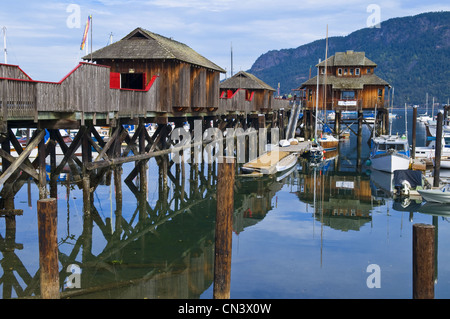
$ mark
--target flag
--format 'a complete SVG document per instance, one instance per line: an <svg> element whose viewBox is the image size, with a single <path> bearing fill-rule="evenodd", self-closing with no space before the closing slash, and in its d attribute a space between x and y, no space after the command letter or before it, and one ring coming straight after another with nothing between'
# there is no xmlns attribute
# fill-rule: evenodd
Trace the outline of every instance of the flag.
<svg viewBox="0 0 450 319"><path fill-rule="evenodd" d="M85 29L82 42L80 49L80 50L84 50L87 40L89 30L92 18L92 16L91 14L88 18Z"/></svg>

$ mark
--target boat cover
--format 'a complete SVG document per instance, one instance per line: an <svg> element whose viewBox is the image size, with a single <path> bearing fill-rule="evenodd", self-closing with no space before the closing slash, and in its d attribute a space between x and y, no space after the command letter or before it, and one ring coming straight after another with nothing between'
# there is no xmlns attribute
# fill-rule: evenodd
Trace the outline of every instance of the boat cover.
<svg viewBox="0 0 450 319"><path fill-rule="evenodd" d="M400 187L402 186L402 182L406 180L410 183L411 187L411 188L415 188L418 186L422 186L422 172L420 171L408 170L398 170L394 171L394 187Z"/></svg>

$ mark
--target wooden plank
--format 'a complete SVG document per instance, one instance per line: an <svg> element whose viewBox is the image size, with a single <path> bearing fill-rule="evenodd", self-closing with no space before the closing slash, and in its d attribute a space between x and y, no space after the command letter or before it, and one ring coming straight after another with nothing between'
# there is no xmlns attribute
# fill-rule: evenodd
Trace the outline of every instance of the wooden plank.
<svg viewBox="0 0 450 319"><path fill-rule="evenodd" d="M25 162L18 167L29 175L36 180L40 179L38 174L31 165L31 163L29 163L29 165ZM0 150L0 156L2 157L8 161L12 164L15 162L16 158L13 157L13 156L1 149Z"/></svg>
<svg viewBox="0 0 450 319"><path fill-rule="evenodd" d="M4 184L7 180L22 164L28 157L30 155L34 148L38 146L38 145L44 137L45 135L45 131L43 130L39 132L34 140L30 142L26 149L24 151L17 159L3 174L0 178L0 185Z"/></svg>

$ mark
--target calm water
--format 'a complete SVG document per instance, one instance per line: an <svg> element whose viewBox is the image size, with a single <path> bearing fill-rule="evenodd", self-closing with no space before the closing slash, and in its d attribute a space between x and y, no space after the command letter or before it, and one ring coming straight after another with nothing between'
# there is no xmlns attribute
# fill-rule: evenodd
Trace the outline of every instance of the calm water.
<svg viewBox="0 0 450 319"><path fill-rule="evenodd" d="M434 224L437 228L437 281L435 288L435 298L450 298L450 253L447 246L450 241L450 223L446 216L418 212L418 204L395 202L373 186L382 184L385 179L363 166L358 170L356 137L342 142L339 156L320 169L314 169L301 161L291 174L281 181L274 178L237 178L236 186L231 281L231 298L272 299L323 298L412 298L412 226L416 223ZM121 202L115 199L113 172L103 172L93 196L92 218L83 218L83 191L76 185L63 182L58 185L58 229L61 288L71 298L196 298L211 299L213 295L214 240L216 181L215 169L206 165L195 170L187 164L184 171L171 167L166 190L158 177L159 169L155 160L150 160L148 170L149 187L144 201L137 191L139 180L124 181L135 165L124 165L122 179L123 198ZM39 293L39 259L36 204L38 191L34 184L25 184L15 198L15 208L24 210L24 215L16 218L17 224L15 238L6 241L5 220L0 218L0 232L2 244L0 252L0 294L3 299L34 296ZM68 289L64 284L68 265L77 265L81 270L81 289ZM381 271L381 288L367 288L367 266L377 264ZM404 110L398 109L399 118L393 122L393 132L404 132ZM367 142L370 132L365 130L360 161L365 162L370 151ZM417 146L423 146L426 139L423 125L418 125Z"/></svg>

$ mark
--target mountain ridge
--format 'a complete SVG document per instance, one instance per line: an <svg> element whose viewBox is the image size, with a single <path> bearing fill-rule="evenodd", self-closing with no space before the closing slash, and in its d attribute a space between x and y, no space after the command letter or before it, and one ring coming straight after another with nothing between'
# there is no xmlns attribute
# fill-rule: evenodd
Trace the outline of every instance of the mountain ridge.
<svg viewBox="0 0 450 319"><path fill-rule="evenodd" d="M437 103L446 104L450 96L450 11L445 11L424 13L413 16L394 18L382 22L380 28L364 28L353 32L346 36L329 37L329 49L328 56L332 56L337 52L344 52L348 50L359 51L364 51L367 57L378 65L375 73L395 88L394 104L400 106L405 103L412 104L424 104L426 93L435 98ZM317 73L316 65L320 57L324 61L325 53L325 39L320 39L293 49L271 50L259 57L248 72L253 74L268 84L275 88L281 85L281 93L290 93L292 89L297 89L304 82Z"/></svg>

